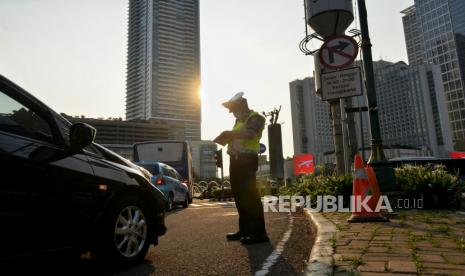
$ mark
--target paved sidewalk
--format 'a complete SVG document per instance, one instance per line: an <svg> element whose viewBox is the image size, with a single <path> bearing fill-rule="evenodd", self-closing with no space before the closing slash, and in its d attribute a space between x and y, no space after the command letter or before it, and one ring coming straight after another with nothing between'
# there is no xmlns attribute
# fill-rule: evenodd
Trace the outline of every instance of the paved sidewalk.
<svg viewBox="0 0 465 276"><path fill-rule="evenodd" d="M465 215L447 211L412 210L412 211L400 211L396 217L385 223L361 223L349 224L346 220L350 217L350 213L323 213L324 217L335 224L337 231L329 241L334 250L334 275L377 275L381 276L394 275L465 275Z"/></svg>

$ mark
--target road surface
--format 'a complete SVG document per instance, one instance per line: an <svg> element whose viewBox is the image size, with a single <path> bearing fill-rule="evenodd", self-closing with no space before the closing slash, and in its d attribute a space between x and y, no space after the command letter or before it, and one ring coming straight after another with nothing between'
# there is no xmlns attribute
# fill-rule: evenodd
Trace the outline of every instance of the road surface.
<svg viewBox="0 0 465 276"><path fill-rule="evenodd" d="M225 237L226 233L237 231L238 215L233 202L219 202L195 201L188 209L178 208L168 213L166 218L167 234L159 238L159 246L151 246L143 264L124 271L114 271L110 272L99 267L96 262L87 255L82 255L78 261L61 268L59 258L51 257L46 261L41 261L40 271L35 269L33 265L28 266L34 269L34 273L52 273L66 275L138 275L142 276L151 275L299 275L303 270L311 250L312 240L312 234L307 220L302 213L265 213L266 226L271 242L244 246L238 241L227 241Z"/></svg>

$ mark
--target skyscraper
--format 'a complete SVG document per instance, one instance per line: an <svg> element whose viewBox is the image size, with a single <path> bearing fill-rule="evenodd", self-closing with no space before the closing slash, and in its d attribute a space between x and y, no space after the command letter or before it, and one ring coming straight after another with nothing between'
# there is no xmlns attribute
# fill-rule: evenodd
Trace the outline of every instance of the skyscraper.
<svg viewBox="0 0 465 276"><path fill-rule="evenodd" d="M289 84L290 88L292 123L294 150L294 154L309 153L313 154L317 162L321 164L329 161L324 158L324 153L334 151L332 127L330 116L329 104L317 96L315 92L315 87L314 78L306 78L302 80L295 80Z"/></svg>
<svg viewBox="0 0 465 276"><path fill-rule="evenodd" d="M373 63L379 110L379 115L381 134L387 157L400 157L404 154L423 156L448 157L448 153L452 150L452 137L449 122L440 67L433 64L423 64L411 67L403 62L394 63L385 61L378 61ZM319 164L333 161L330 153L334 151L332 127L328 103L321 100L315 93L315 87L314 78L306 78L302 80L296 80L290 83L291 107L294 149L294 154L307 153L312 153ZM354 116L357 141L348 141L352 143L357 143L359 149L362 148L361 138L363 135L364 147L369 147L369 124L367 112ZM354 107L365 105L365 96L352 97L352 102ZM360 65L360 60L355 63ZM348 129L344 127L346 134Z"/></svg>
<svg viewBox="0 0 465 276"><path fill-rule="evenodd" d="M465 74L465 16L465 1L461 0L415 0L415 5L408 8L402 11L404 15L403 20L409 63L412 65L418 65L424 63L432 63L440 66L448 112L454 142L457 149L465 150L465 96L464 92Z"/></svg>
<svg viewBox="0 0 465 276"><path fill-rule="evenodd" d="M447 111L439 66L431 64L424 64L416 66L409 66L403 62L392 63L385 61L376 61L374 65L375 80L379 109L379 117L383 144L389 148L403 148L408 147L422 149L435 157L448 157L448 152L452 150L452 143L451 132L447 117Z"/></svg>
<svg viewBox="0 0 465 276"><path fill-rule="evenodd" d="M138 119L147 120L154 119L168 122L175 122L182 125L185 139L190 140L200 140L201 108L199 91L200 85L199 0L129 0L128 44L126 98L126 120L133 120ZM180 131L174 127L172 131Z"/></svg>

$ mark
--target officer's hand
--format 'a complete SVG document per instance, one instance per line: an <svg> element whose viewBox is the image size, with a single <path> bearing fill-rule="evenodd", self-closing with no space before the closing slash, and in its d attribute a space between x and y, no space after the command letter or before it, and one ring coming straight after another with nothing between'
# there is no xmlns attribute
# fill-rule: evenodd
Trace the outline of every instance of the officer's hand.
<svg viewBox="0 0 465 276"><path fill-rule="evenodd" d="M231 142L233 137L233 132L231 131L224 131L212 141L214 141L214 142L224 146L225 145Z"/></svg>

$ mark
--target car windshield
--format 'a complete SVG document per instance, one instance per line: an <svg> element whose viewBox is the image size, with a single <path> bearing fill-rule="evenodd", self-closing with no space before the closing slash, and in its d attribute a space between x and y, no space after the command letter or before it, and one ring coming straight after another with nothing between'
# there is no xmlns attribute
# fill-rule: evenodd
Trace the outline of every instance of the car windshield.
<svg viewBox="0 0 465 276"><path fill-rule="evenodd" d="M146 169L153 175L158 175L159 173L159 168L158 164L138 164L142 167Z"/></svg>

